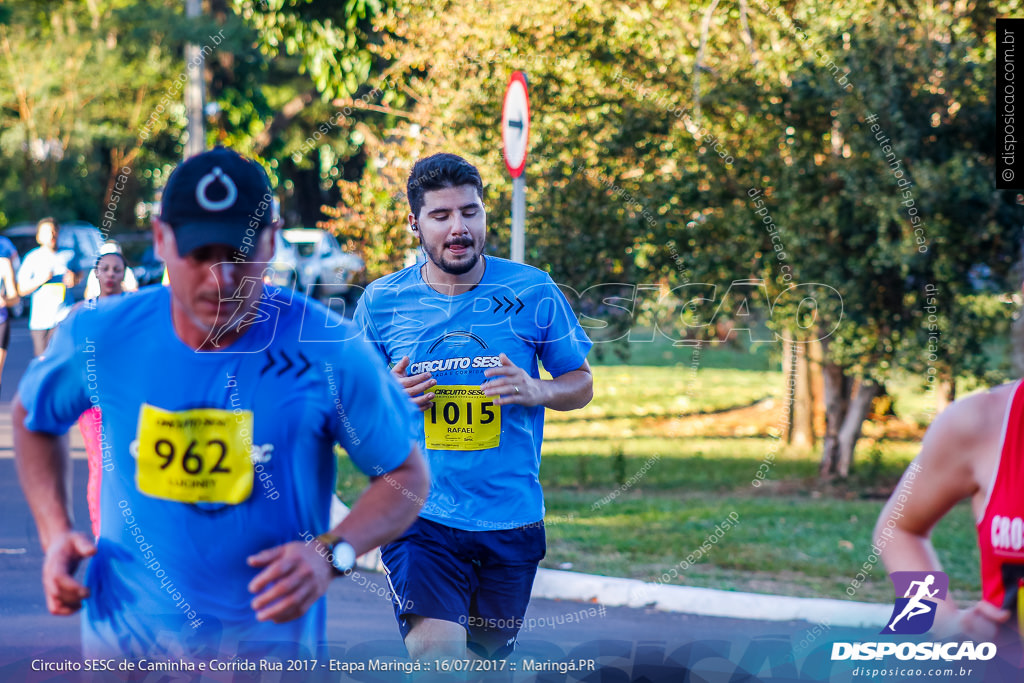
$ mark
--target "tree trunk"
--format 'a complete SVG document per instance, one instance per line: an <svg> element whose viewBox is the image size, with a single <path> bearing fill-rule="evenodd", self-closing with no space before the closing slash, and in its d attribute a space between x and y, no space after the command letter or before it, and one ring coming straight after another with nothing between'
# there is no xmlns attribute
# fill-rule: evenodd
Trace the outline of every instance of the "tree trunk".
<svg viewBox="0 0 1024 683"><path fill-rule="evenodd" d="M936 390L935 403L936 415L940 413L950 404L955 401L956 395L956 384L955 379L954 370L951 366L947 371L941 373Z"/></svg>
<svg viewBox="0 0 1024 683"><path fill-rule="evenodd" d="M789 389L794 381L795 366L793 354L795 345L790 332L785 330L781 333L782 339L782 368L784 383L784 406L786 413L785 433L779 436L785 439L787 444L792 444L795 419L795 402L788 401Z"/></svg>
<svg viewBox="0 0 1024 683"><path fill-rule="evenodd" d="M863 380L849 406L839 431L838 438L838 463L837 472L841 478L845 478L849 475L856 443L860 436L863 423L870 411L873 400L882 394L884 390L882 386L869 380Z"/></svg>
<svg viewBox="0 0 1024 683"><path fill-rule="evenodd" d="M822 458L819 471L820 475L824 477L837 473L840 460L840 430L848 409L852 383L842 367L830 362L825 362L822 367L825 405L825 429Z"/></svg>
<svg viewBox="0 0 1024 683"><path fill-rule="evenodd" d="M127 149L114 148L110 150L110 159L111 169L107 182L104 201L101 207L101 217L97 224L103 227L101 231L106 237L113 227L119 225L127 225L134 228L135 224L134 208L137 201L138 180L134 176L134 170L133 166L142 147L132 147ZM118 179L124 168L128 168L128 180L118 194L114 219L105 225L103 216L112 202Z"/></svg>
<svg viewBox="0 0 1024 683"><path fill-rule="evenodd" d="M325 203L322 190L320 186L320 177L319 150L314 150L309 154L313 160L313 168L296 169L294 178L295 182L294 189L294 203L298 208L301 218L301 226L313 227L325 218L321 208Z"/></svg>
<svg viewBox="0 0 1024 683"><path fill-rule="evenodd" d="M812 423L815 436L823 434L825 426L824 392L823 365L823 346L820 340L816 339L807 343L807 357L810 380L810 384L812 412Z"/></svg>
<svg viewBox="0 0 1024 683"><path fill-rule="evenodd" d="M799 448L813 448L816 438L813 421L814 401L807 344L798 342L795 346L795 386L793 387L794 421L792 428L792 444Z"/></svg>

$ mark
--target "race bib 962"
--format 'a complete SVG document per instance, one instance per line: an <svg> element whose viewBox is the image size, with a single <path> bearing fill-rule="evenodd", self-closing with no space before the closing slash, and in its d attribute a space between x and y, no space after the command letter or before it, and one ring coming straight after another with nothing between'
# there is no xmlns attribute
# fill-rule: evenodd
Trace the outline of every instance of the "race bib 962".
<svg viewBox="0 0 1024 683"><path fill-rule="evenodd" d="M210 503L239 504L249 497L253 488L254 470L249 451L253 433L253 412L244 410L239 414L219 409L196 409L181 411L166 411L144 403L140 412L137 434L138 448L136 468L136 484L139 491L154 497L186 503L206 502Z"/></svg>

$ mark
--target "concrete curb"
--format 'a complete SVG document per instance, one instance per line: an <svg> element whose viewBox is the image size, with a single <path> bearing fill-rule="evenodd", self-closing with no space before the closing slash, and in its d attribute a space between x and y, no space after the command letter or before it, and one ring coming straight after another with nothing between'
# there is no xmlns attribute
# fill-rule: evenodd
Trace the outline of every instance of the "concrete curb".
<svg viewBox="0 0 1024 683"><path fill-rule="evenodd" d="M649 583L638 580L601 576L561 570L539 569L533 586L532 597L537 598L599 603L606 606L621 606L716 617L778 621L802 620L813 623L863 628L882 628L893 610L891 605L818 598L802 598ZM377 549L358 558L357 566L365 570L384 571ZM348 512L348 508L335 496L332 502L330 526L335 526Z"/></svg>
<svg viewBox="0 0 1024 683"><path fill-rule="evenodd" d="M639 580L599 576L560 570L540 569L534 582L532 597L587 602L597 602L606 606L648 607L664 611L719 617L776 621L801 620L838 626L877 628L884 626L892 610L891 605L818 598L801 598L648 583Z"/></svg>

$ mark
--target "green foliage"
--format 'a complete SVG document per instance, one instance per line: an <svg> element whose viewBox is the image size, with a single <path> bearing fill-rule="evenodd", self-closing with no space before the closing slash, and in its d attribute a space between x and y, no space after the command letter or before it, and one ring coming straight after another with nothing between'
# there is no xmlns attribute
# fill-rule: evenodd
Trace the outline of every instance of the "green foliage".
<svg viewBox="0 0 1024 683"><path fill-rule="evenodd" d="M842 323L827 348L831 359L853 374L887 381L897 366L923 371L922 350L929 340L929 314L937 309L941 340L930 363L943 375L965 371L985 374L983 342L1006 331L1007 307L976 295L967 272L980 263L989 267L999 288L1011 290L1010 269L1017 257L1016 234L1023 215L1010 193L993 191L990 134L993 112L989 89L994 67L985 36L992 19L992 7L982 6L955 18L947 5L911 9L884 3L824 7L808 3L792 6L793 15L754 25L779 49L765 55L765 67L778 72L759 81L757 71L742 86L762 85L765 126L751 136L764 141L764 189L776 224L783 226L786 251L801 281L825 283L842 293ZM841 310L829 306L819 309L820 327L798 332L806 335L838 319ZM793 20L815 39L813 51L804 49L790 26ZM773 61L785 55L797 59L797 66ZM826 58L840 67L837 75L827 68ZM836 78L847 78L853 88L842 88ZM788 318L785 310L772 321Z"/></svg>
<svg viewBox="0 0 1024 683"><path fill-rule="evenodd" d="M260 50L271 59L281 54L299 58L299 71L308 75L324 100L347 95L353 95L368 78L372 60L366 45L372 31L372 18L383 10L382 0L346 0L339 2L328 0L233 0L233 8L257 31L256 37Z"/></svg>
<svg viewBox="0 0 1024 683"><path fill-rule="evenodd" d="M27 0L3 6L0 29L0 154L5 162L0 170L0 226L46 214L88 220L100 225L117 175L127 167L129 178L111 227L135 227L137 201L151 201L173 165L181 158L186 116L183 99L186 42L199 46L204 57L207 145L225 144L262 159L287 195L300 184L296 203L318 215L319 205L330 193L308 200L310 179L315 193L360 151L349 124L336 126L326 136L327 154L303 145L307 133L335 113L329 101L339 95L357 93L370 69L370 58L364 47L372 31L372 16L383 7L374 0L352 0L341 5L325 2L235 3L238 12L228 11L229 2L208 3L209 13L187 20L181 0L93 0L86 2ZM316 175L303 174L307 156L316 161ZM297 163L279 163L278 157L296 153ZM283 49L267 47L277 41Z"/></svg>
<svg viewBox="0 0 1024 683"><path fill-rule="evenodd" d="M362 254L370 280L404 267L408 254L417 246L407 222L409 209L404 194L408 170L407 159L416 157L422 149L415 138L403 138L400 143L385 144L373 134L372 129L364 125L358 129L365 141L366 161L362 176L357 180L339 180L341 202L335 207L325 207L324 211L329 218L325 226L345 239L349 247Z"/></svg>
<svg viewBox="0 0 1024 683"><path fill-rule="evenodd" d="M0 68L5 75L5 87L0 88L0 151L5 161L0 176L1 189L8 221L33 220L48 212L63 218L85 218L98 224L111 179L123 166L133 166L140 151L142 126L159 101L161 85L170 77L170 60L159 47L161 39L145 29L167 19L167 6L137 7L139 24L132 30L120 22L125 2L90 3L94 11L88 11L81 3L44 3L29 2L12 8L7 25L0 26ZM133 206L125 201L128 209L118 222L134 224Z"/></svg>
<svg viewBox="0 0 1024 683"><path fill-rule="evenodd" d="M375 52L390 63L389 73L410 95L409 119L389 132L388 140L416 139L425 153L446 149L463 153L481 168L487 187L491 252L506 255L511 185L502 162L499 124L502 96L511 71L523 68L529 76L533 113L528 173L527 261L547 267L557 281L581 290L602 282L634 282L656 274L638 272L634 254L659 241L658 223L679 221L667 208L687 200L677 179L676 160L687 158L693 142L677 147L679 121L652 100L637 101L633 88L619 79L623 65L659 59L658 41L667 46L680 41L691 28L686 23L658 22L656 34L636 39L650 29L649 17L623 15L609 3L559 4L524 9L502 1L448 6L441 12L428 2L405 2L386 14L381 26L389 35ZM371 205L362 209L367 223L382 212ZM681 86L663 93L660 102L675 101ZM656 210L664 202L666 215L663 219Z"/></svg>

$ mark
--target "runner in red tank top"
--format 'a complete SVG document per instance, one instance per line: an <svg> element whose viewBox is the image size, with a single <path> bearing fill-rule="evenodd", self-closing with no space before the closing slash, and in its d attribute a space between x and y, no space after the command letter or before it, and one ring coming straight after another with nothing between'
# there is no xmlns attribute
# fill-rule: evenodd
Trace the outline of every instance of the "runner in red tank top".
<svg viewBox="0 0 1024 683"><path fill-rule="evenodd" d="M984 599L960 612L951 598L939 602L933 633L938 636L965 633L976 641L993 640L1011 620L1011 610L1015 611L1017 580L1024 575L1024 497L1021 493L1024 476L1024 382L1013 382L954 402L935 419L923 439L920 454L910 466L883 509L875 529L874 540L887 571L942 571L930 534L938 522L959 502L969 497L978 527Z"/></svg>
<svg viewBox="0 0 1024 683"><path fill-rule="evenodd" d="M1016 612L1018 587L1024 576L1024 477L1024 382L1017 382L1002 431L1003 441L996 474L991 486L983 514L977 526L981 560L983 599L990 603Z"/></svg>

